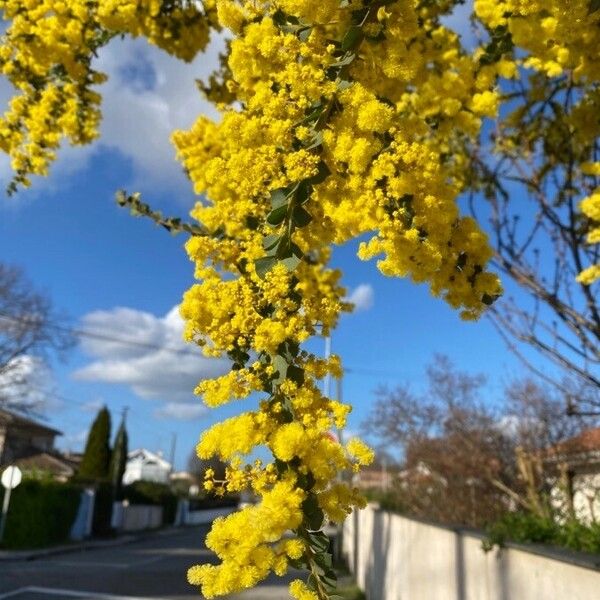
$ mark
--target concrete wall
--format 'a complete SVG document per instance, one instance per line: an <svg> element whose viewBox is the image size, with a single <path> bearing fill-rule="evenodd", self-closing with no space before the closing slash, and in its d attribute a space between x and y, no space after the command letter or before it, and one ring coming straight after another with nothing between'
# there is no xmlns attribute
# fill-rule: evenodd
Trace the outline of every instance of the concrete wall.
<svg viewBox="0 0 600 600"><path fill-rule="evenodd" d="M193 511L189 509L189 501L185 500L179 501L175 524L178 525L188 525L211 524L217 517L227 516L235 511L236 507L229 507L209 509L197 510Z"/></svg>
<svg viewBox="0 0 600 600"><path fill-rule="evenodd" d="M119 531L138 531L157 528L162 525L162 519L163 509L161 506L149 505L131 505L121 502L114 502L113 507L111 526Z"/></svg>
<svg viewBox="0 0 600 600"><path fill-rule="evenodd" d="M482 537L474 533L437 526L379 510L370 505L365 510L353 513L344 524L342 549L351 570L355 574L358 584L365 592L368 600L592 600L600 598L600 558L569 552L545 550L536 547L533 551L516 545L486 553L481 549Z"/></svg>

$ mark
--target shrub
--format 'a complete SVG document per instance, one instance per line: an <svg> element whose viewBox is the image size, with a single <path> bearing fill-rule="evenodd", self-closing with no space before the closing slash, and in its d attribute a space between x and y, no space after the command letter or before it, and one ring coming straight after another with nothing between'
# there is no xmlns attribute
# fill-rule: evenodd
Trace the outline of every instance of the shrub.
<svg viewBox="0 0 600 600"><path fill-rule="evenodd" d="M240 498L234 495L225 497L209 496L189 499L189 510L193 511L217 508L235 507L239 504Z"/></svg>
<svg viewBox="0 0 600 600"><path fill-rule="evenodd" d="M489 550L495 545L503 546L506 542L527 543L538 543L563 547L578 551L594 553L600 553L600 524L596 523L587 525L575 520L570 520L563 524L559 524L551 518L523 512L516 512L507 514L486 529L487 536L484 542L484 549Z"/></svg>
<svg viewBox="0 0 600 600"><path fill-rule="evenodd" d="M81 489L74 485L44 480L26 479L12 492L2 546L6 548L17 549L37 548L60 543L68 540L70 530L77 513L81 495ZM6 490L0 487L0 503Z"/></svg>

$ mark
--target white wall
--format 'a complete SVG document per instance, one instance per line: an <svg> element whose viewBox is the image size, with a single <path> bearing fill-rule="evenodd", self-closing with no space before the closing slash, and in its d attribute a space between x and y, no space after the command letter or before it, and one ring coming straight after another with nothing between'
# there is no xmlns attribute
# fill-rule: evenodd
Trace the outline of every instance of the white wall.
<svg viewBox="0 0 600 600"><path fill-rule="evenodd" d="M111 526L121 531L138 531L157 528L162 525L163 507L154 505L131 505L121 502L114 502L113 507Z"/></svg>
<svg viewBox="0 0 600 600"><path fill-rule="evenodd" d="M594 600L600 598L600 569L578 565L571 561L545 556L514 547L484 553L481 547L481 537L474 534L436 526L382 511L370 506L364 510L353 513L345 522L343 530L343 553L360 586L365 592L368 600Z"/></svg>

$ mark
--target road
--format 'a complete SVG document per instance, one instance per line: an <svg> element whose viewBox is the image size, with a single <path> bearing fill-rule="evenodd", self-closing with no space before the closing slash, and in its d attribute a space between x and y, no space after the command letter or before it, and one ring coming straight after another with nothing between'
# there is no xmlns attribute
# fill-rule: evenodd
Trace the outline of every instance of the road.
<svg viewBox="0 0 600 600"><path fill-rule="evenodd" d="M202 595L186 582L186 571L191 565L216 560L213 554L202 544L209 527L201 526L177 530L168 530L157 532L132 543L106 548L81 551L41 558L29 561L0 562L0 599L23 600L141 600L145 599L200 600ZM229 597L233 600L288 600L287 584L294 576L290 575L287 579L274 577L252 591Z"/></svg>

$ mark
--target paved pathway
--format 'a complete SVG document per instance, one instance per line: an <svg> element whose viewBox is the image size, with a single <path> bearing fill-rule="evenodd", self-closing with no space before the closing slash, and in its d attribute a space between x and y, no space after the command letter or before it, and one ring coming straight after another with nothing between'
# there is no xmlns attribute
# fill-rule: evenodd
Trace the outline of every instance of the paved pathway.
<svg viewBox="0 0 600 600"><path fill-rule="evenodd" d="M200 594L187 583L185 576L188 567L199 562L214 560L214 556L202 544L208 529L205 525L197 528L163 531L134 542L116 547L91 549L26 561L0 562L0 599L35 600L200 600ZM251 591L231 597L231 600L288 600L287 583L293 576L286 578L273 578Z"/></svg>

